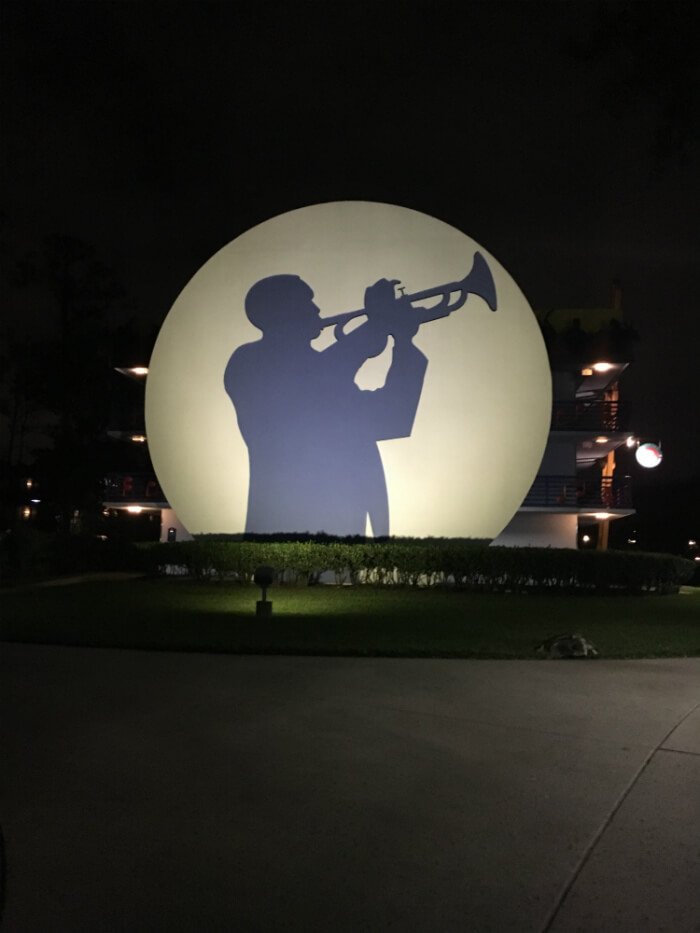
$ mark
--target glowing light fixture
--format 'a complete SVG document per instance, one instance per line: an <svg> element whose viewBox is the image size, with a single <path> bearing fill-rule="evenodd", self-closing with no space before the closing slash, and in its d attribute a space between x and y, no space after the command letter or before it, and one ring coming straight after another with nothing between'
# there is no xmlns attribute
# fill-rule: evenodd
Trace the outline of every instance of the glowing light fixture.
<svg viewBox="0 0 700 933"><path fill-rule="evenodd" d="M33 488L34 483L33 479L29 478L25 480L25 485L27 489L29 489Z"/></svg>
<svg viewBox="0 0 700 933"><path fill-rule="evenodd" d="M696 547L697 545L697 541L694 539L690 539L688 542L688 546L691 547Z"/></svg>
<svg viewBox="0 0 700 933"><path fill-rule="evenodd" d="M605 512L598 512L600 513L595 513L594 516L597 520L606 520L612 517L611 513Z"/></svg>
<svg viewBox="0 0 700 933"><path fill-rule="evenodd" d="M652 443L646 443L639 446L635 454L635 457L640 466L647 468L655 468L661 463L663 456L659 445Z"/></svg>
<svg viewBox="0 0 700 933"><path fill-rule="evenodd" d="M626 441L626 445L629 449L630 448L634 446L636 442L634 436L629 436Z"/></svg>
<svg viewBox="0 0 700 933"><path fill-rule="evenodd" d="M587 368L582 369L581 374L583 376L592 376L593 374L593 369L589 367L585 367Z"/></svg>
<svg viewBox="0 0 700 933"><path fill-rule="evenodd" d="M604 373L608 372L613 368L613 364L608 362L598 362L593 365L593 370L598 373Z"/></svg>
<svg viewBox="0 0 700 933"><path fill-rule="evenodd" d="M137 367L132 367L128 370L132 375L139 376L146 376L149 371L147 367L139 366L135 366Z"/></svg>
<svg viewBox="0 0 700 933"><path fill-rule="evenodd" d="M145 443L146 441L146 436L144 435L132 435L131 437L131 441L137 443Z"/></svg>
<svg viewBox="0 0 700 933"><path fill-rule="evenodd" d="M595 440L597 444L603 444L608 442L609 438L606 436L597 436Z"/></svg>
<svg viewBox="0 0 700 933"><path fill-rule="evenodd" d="M22 517L26 520L30 518L32 514L32 510L29 506L25 506L22 510Z"/></svg>
<svg viewBox="0 0 700 933"><path fill-rule="evenodd" d="M588 534L584 534L582 537L582 542L587 544L588 543L589 543L591 539L589 535Z"/></svg>
<svg viewBox="0 0 700 933"><path fill-rule="evenodd" d="M139 514L143 511L143 507L135 505L131 505L126 507L126 511L132 514Z"/></svg>

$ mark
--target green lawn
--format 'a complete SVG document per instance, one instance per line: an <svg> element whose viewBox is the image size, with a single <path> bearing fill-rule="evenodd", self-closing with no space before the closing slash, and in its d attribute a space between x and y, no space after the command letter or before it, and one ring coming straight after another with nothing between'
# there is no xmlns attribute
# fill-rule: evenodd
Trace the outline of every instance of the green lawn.
<svg viewBox="0 0 700 933"><path fill-rule="evenodd" d="M254 612L258 589L220 584L199 584L187 581L138 579L127 582L91 582L49 587L25 587L1 593L0 639L8 641L115 647L232 652L504 658L534 658L534 647L549 635L579 631L597 646L603 658L700 656L700 589L686 589L676 596L620 597L509 595L474 594L451 591L334 587L274 587L269 594L274 602L274 617L268 621L257 621Z"/></svg>

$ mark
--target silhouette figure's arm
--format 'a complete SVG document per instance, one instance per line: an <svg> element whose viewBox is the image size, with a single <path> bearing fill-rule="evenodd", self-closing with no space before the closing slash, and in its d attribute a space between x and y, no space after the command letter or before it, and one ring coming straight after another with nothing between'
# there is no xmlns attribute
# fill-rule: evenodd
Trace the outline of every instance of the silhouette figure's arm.
<svg viewBox="0 0 700 933"><path fill-rule="evenodd" d="M256 435L264 413L256 410L256 408L264 407L260 398L260 369L256 343L239 347L230 358L224 374L224 387L234 406L240 431L247 444Z"/></svg>
<svg viewBox="0 0 700 933"><path fill-rule="evenodd" d="M374 428L374 436L376 440L385 440L410 436L422 392L423 384L428 361L424 354L407 339L396 338L393 353L393 359L385 384L381 389L362 392L363 402L367 407L367 416Z"/></svg>

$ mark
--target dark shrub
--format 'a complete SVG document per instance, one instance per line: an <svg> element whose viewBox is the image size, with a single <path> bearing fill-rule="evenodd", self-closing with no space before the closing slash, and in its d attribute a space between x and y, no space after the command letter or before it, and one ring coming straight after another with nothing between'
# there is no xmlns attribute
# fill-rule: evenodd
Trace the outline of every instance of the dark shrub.
<svg viewBox="0 0 700 933"><path fill-rule="evenodd" d="M324 571L333 571L336 582L423 586L448 585L470 590L524 592L669 593L691 579L695 570L693 562L672 555L571 549L489 547L485 542L465 539L388 539L382 540L332 539L280 540L223 540L208 536L193 541L158 545L147 549L150 568L156 573L167 565L183 566L196 579L226 579L249 583L256 567L265 563L276 568L280 582L303 584L315 582Z"/></svg>

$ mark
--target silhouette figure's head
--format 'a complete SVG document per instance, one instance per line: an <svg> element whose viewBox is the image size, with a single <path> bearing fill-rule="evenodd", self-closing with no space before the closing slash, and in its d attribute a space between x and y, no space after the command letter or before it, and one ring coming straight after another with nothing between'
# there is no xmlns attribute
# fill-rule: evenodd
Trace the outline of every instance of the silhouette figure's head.
<svg viewBox="0 0 700 933"><path fill-rule="evenodd" d="M313 301L314 291L297 275L276 275L259 280L248 291L245 301L245 311L249 320L266 335L275 335L291 340L303 338L308 341L318 336L321 330L319 309Z"/></svg>

